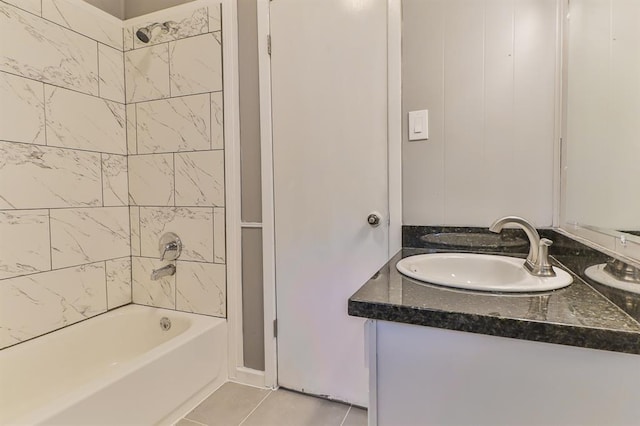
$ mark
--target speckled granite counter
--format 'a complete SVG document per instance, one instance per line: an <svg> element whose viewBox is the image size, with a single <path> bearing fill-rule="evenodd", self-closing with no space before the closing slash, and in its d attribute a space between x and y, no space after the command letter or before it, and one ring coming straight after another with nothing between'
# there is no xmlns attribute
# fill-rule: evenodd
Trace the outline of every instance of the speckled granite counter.
<svg viewBox="0 0 640 426"><path fill-rule="evenodd" d="M520 295L462 291L434 285L424 284L402 275L396 270L395 265L401 258L417 254L450 251L464 251L460 249L428 248L429 244L421 243L419 236L425 233L446 232L445 228L405 227L403 234L403 245L422 245L424 248L405 248L397 254L350 298L348 305L348 313L353 316L512 338L636 354L640 354L640 322L631 316L634 312L626 312L583 280L585 267L606 261L607 257L553 231L541 231L542 235L556 241L555 250L551 252L555 267L561 264L574 275L574 281L569 287L551 292ZM636 302L640 297L623 295L622 303ZM467 228L449 228L461 232L469 232ZM527 246L514 251L527 251ZM511 255L525 257L512 251ZM473 252L485 251L474 248Z"/></svg>

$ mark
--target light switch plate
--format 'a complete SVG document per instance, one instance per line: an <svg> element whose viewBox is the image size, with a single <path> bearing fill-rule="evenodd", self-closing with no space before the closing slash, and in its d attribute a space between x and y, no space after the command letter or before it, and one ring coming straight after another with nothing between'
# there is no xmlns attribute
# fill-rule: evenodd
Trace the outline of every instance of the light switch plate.
<svg viewBox="0 0 640 426"><path fill-rule="evenodd" d="M426 140L428 139L428 110L409 111L409 122L408 126L409 132L409 141Z"/></svg>

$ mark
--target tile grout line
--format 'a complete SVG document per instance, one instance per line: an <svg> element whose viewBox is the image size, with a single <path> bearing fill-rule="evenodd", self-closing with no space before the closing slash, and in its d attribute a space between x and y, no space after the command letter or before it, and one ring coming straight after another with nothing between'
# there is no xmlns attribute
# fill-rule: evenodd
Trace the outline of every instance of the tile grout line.
<svg viewBox="0 0 640 426"><path fill-rule="evenodd" d="M104 268L105 288L105 312L108 311L109 311L108 294L108 285L107 266L107 260L105 260L104 263Z"/></svg>
<svg viewBox="0 0 640 426"><path fill-rule="evenodd" d="M0 73L2 73L29 80L47 85L61 89L66 90L98 99L105 100L116 103L120 105L125 105L125 103L102 97L95 94L90 93L78 90L73 88L67 87L57 84L52 83L47 81L40 80L11 72L3 70L0 70Z"/></svg>
<svg viewBox="0 0 640 426"><path fill-rule="evenodd" d="M146 99L128 102L121 102L108 98L69 87L67 87L49 82L18 74L4 70L0 70L0 74L4 73L5 74L28 80L61 89L84 95L91 97L109 101L123 106L128 105L134 105L153 102L164 101L172 99L217 93L223 93L224 89L210 91L189 93L188 94L174 95L169 97Z"/></svg>
<svg viewBox="0 0 640 426"><path fill-rule="evenodd" d="M43 106L44 127L44 146L48 146L47 133L47 119L46 108L47 110L46 101L46 84L43 82L39 82L42 84L43 88L43 102L42 106Z"/></svg>
<svg viewBox="0 0 640 426"><path fill-rule="evenodd" d="M49 234L49 238L50 258L50 271L53 271L53 255L52 257L53 248L51 220L51 209L48 209L48 214Z"/></svg>
<svg viewBox="0 0 640 426"><path fill-rule="evenodd" d="M49 270L38 271L4 278L0 278L0 282L5 281L11 280L17 278L32 276L52 272L81 267L89 265L93 265L101 263L106 261L126 259L130 256L120 256L116 257L102 260L90 261L86 263L76 264L57 268L53 268ZM204 262L195 262L198 263L206 263Z"/></svg>
<svg viewBox="0 0 640 426"><path fill-rule="evenodd" d="M5 0L0 0L0 2L13 7L21 11L29 14L41 19L46 22L50 23L64 30L66 30L79 35L87 39L101 43L113 48L117 50L119 48L111 46L112 45L96 39L73 28L68 27L61 24L43 16L44 15L44 11L42 6L43 0L40 1L41 7L40 14L37 14L11 3L7 3Z"/></svg>
<svg viewBox="0 0 640 426"><path fill-rule="evenodd" d="M340 422L340 426L344 426L344 424L352 408L352 405L350 405L341 423Z"/></svg>
<svg viewBox="0 0 640 426"><path fill-rule="evenodd" d="M101 188L102 206L100 207L105 207L104 196L104 162L103 153L100 153L100 176Z"/></svg>
<svg viewBox="0 0 640 426"><path fill-rule="evenodd" d="M4 143L19 144L32 146L39 147L45 147L53 149L69 150L74 151L86 153L101 154L117 155L122 156L126 156L126 154L115 153L113 152L109 152L90 150L83 148L66 147L62 146L24 142L15 141L0 139L0 144ZM148 154L140 154L143 155L152 155L155 153L150 153ZM202 152L200 151L184 151L187 152ZM46 126L45 129L45 139L47 138L46 131Z"/></svg>
<svg viewBox="0 0 640 426"><path fill-rule="evenodd" d="M205 424L189 418L185 416L186 417L184 417L174 424L174 426L178 426L177 425L180 420L186 420L190 422L194 423L200 426L209 426Z"/></svg>
<svg viewBox="0 0 640 426"><path fill-rule="evenodd" d="M96 68L97 79L96 84L97 82L97 96L102 99L101 95L100 86L101 86L100 81L101 81L100 76L100 46L99 48L100 43L98 41L96 45L96 49L97 57L96 55L97 63L97 70Z"/></svg>
<svg viewBox="0 0 640 426"><path fill-rule="evenodd" d="M263 398L245 418L238 423L238 426L240 426L254 413L269 396L274 392L276 392L274 390L270 390L267 395Z"/></svg>

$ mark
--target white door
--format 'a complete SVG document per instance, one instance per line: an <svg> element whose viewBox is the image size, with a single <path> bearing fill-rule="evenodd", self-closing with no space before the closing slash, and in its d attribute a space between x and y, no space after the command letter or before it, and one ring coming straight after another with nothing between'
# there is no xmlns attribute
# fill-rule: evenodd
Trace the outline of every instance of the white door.
<svg viewBox="0 0 640 426"><path fill-rule="evenodd" d="M379 0L277 0L270 2L273 142L274 166L277 314L278 320L278 384L283 387L367 406L368 379L364 356L364 320L347 316L347 299L388 259L387 119L387 3ZM374 211L380 212L381 226L373 227L367 223L367 216Z"/></svg>

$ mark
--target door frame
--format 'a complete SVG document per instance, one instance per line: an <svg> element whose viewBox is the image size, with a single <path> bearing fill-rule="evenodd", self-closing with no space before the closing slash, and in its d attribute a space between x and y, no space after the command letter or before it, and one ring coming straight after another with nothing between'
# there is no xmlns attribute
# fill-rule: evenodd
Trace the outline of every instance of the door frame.
<svg viewBox="0 0 640 426"><path fill-rule="evenodd" d="M278 384L277 377L277 343L274 324L277 318L275 264L274 182L273 175L273 153L271 91L271 67L268 40L270 33L270 2L278 0L257 0L258 63L259 67L260 121L262 184L263 276L265 368L264 380L266 387L276 388ZM401 57L401 23L402 15L401 0L387 0L387 89L388 193L389 230L388 243L388 252L390 258L401 249L402 215L402 150Z"/></svg>

